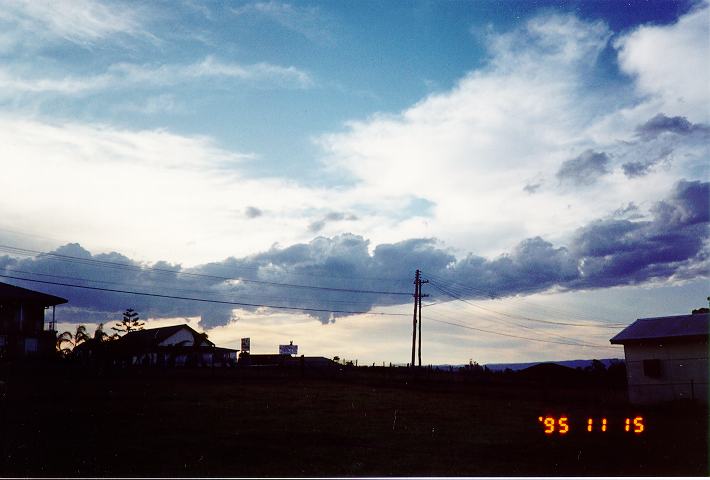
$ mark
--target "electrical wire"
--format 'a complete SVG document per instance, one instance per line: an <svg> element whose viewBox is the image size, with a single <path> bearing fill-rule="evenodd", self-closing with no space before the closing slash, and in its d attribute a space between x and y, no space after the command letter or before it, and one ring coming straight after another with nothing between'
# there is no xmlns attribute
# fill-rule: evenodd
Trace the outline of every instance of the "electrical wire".
<svg viewBox="0 0 710 480"><path fill-rule="evenodd" d="M527 329L537 333L538 330L530 326L515 322L498 318L494 321L499 324L501 323L510 326ZM578 344L579 340L572 338L547 332L544 333L548 337L552 337L564 342L576 342L573 344ZM431 284L436 288L442 288L435 284ZM466 303L467 303L464 299L458 299ZM444 290L440 290L443 292L449 294Z"/></svg>
<svg viewBox="0 0 710 480"><path fill-rule="evenodd" d="M514 338L546 343L550 343L581 347L590 348L599 348L616 349L616 347L592 344L570 343L558 341L541 339L534 338L511 334L483 329L459 323L442 320L434 318L428 318L428 320L472 330L491 334Z"/></svg>
<svg viewBox="0 0 710 480"><path fill-rule="evenodd" d="M449 289L457 292L462 296L482 295L494 300L509 300L499 295L494 294L486 290L446 279L440 276L433 274L427 272L426 276L442 284L446 284ZM562 309L549 306L542 307L538 304L526 299L520 299L521 302L531 305L535 305L539 308L555 311L569 317L576 318L583 321L589 321L613 328L621 328L627 326L627 324L611 323L598 320L594 320L577 314L570 314L570 312ZM522 293L526 292L535 293L540 293L549 289L530 288L526 289L518 289L516 293ZM583 326L581 325L572 325L575 326Z"/></svg>
<svg viewBox="0 0 710 480"><path fill-rule="evenodd" d="M37 251L4 245L0 245L0 251L11 252L19 255L36 256L46 256L56 259L87 265L101 266L138 271L151 271L164 274L171 274L202 278L206 278L223 281L237 281L256 284L281 287L307 289L311 289L340 292L402 296L411 296L411 292L400 292L329 287L286 283L249 279L241 277L227 277L205 274L152 267L133 265L94 259L85 259L77 257L49 252L45 252Z"/></svg>
<svg viewBox="0 0 710 480"><path fill-rule="evenodd" d="M436 282L430 282L431 285L439 289L444 293L454 298L477 308L508 317L514 319L536 322L546 324L562 326L582 327L593 328L600 328L617 329L627 325L601 323L593 324L589 323L585 324L566 322L561 322L549 320L545 320L531 317L518 315L513 315L495 310L481 305L476 304L451 291L448 287L443 287Z"/></svg>
<svg viewBox="0 0 710 480"><path fill-rule="evenodd" d="M86 286L42 280L30 279L7 275L0 274L0 277L31 282L60 286L100 291L152 297L211 303L250 307L279 309L312 312L375 315L388 316L409 316L409 314L403 313L372 312L366 311L355 311L301 307L292 307L280 305L261 304L242 302L229 301L188 297L133 291Z"/></svg>
<svg viewBox="0 0 710 480"><path fill-rule="evenodd" d="M329 272L284 272L288 275L292 276L326 278L333 278L349 280L371 280L387 282L394 282L401 283L409 280L407 279L391 277L379 277L357 276L335 275ZM45 239L60 243L68 244L72 242L65 239L59 239L52 237L43 236L0 227L0 231L4 231L21 236ZM240 265L239 268L241 269L254 271L258 273L262 266ZM211 264L215 266L221 267L222 265ZM13 248L17 247L9 247Z"/></svg>
<svg viewBox="0 0 710 480"><path fill-rule="evenodd" d="M14 269L8 269L6 266L2 271L11 274L19 274L53 278L76 281L96 283L104 285L113 285L123 287L131 287L125 283L77 277L26 271ZM175 286L167 286L171 291L203 294L222 297L233 296L235 292L213 291L194 289L179 288ZM349 305L354 304L361 304L371 306L373 303L361 300L341 300L327 299L327 303L332 303ZM259 295L260 299L288 301L301 300L292 297L276 296L267 296ZM143 286L148 288L148 285Z"/></svg>

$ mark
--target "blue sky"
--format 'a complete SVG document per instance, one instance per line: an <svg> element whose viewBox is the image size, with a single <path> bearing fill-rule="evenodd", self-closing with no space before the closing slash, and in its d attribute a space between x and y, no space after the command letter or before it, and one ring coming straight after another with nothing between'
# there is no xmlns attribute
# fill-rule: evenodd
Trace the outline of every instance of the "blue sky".
<svg viewBox="0 0 710 480"><path fill-rule="evenodd" d="M287 288L262 289L244 282L187 281L183 274L167 279L142 270L119 276L91 266L95 258L143 266L159 264L196 273L342 288L408 291L415 267L430 273L442 287L464 299L431 307L430 362L538 360L546 344L545 358L620 356L620 350L573 346L566 343L605 345L616 327L638 317L681 313L704 304L708 291L708 138L710 134L708 78L708 3L703 1L589 2L94 2L5 1L0 10L0 140L4 146L0 204L0 245L83 257L90 262L51 262L7 250L1 260L6 271L36 279L66 277L88 282L109 281L157 292L180 290L239 301L354 311L409 312L401 297ZM219 342L233 347L241 336L252 336L253 348L271 351L277 343L295 338L311 354L350 356L365 361L407 361L405 316L303 314L130 299L26 281L23 286L50 290L73 300L61 318L63 325L109 321L131 305L157 325L186 320L206 329ZM443 321L461 323L497 334L455 327ZM445 301L446 292L432 288L432 296Z"/></svg>

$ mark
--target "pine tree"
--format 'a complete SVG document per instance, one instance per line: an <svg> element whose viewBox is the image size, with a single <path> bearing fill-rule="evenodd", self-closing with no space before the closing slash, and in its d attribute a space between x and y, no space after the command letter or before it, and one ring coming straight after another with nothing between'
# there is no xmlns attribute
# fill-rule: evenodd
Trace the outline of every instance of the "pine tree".
<svg viewBox="0 0 710 480"><path fill-rule="evenodd" d="M145 322L141 321L137 312L130 308L123 313L123 318L121 322L117 323L115 327L111 328L118 333L128 333L132 331L142 330Z"/></svg>

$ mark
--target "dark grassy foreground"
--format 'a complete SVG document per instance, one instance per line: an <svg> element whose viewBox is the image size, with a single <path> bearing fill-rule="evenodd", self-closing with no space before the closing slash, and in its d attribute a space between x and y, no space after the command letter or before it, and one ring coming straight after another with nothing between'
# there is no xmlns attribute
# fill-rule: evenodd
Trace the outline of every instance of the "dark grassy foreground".
<svg viewBox="0 0 710 480"><path fill-rule="evenodd" d="M620 392L601 387L557 388L530 383L447 381L354 373L329 379L302 378L298 375L239 375L235 372L162 371L90 375L83 371L57 370L48 375L25 373L6 376L6 393L1 402L0 476L227 476L578 475L708 475L707 412L688 407L640 410L626 405ZM584 426L587 416L621 418L641 413L646 417L647 431L638 437L624 431L588 434ZM566 437L545 437L537 418L545 414L567 413L573 428Z"/></svg>

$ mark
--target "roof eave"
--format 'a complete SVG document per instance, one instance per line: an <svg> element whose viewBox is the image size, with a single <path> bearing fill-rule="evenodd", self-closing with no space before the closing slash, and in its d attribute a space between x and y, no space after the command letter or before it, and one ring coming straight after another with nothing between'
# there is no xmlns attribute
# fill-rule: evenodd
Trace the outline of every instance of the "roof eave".
<svg viewBox="0 0 710 480"><path fill-rule="evenodd" d="M611 344L618 345L623 345L631 343L643 343L664 341L683 340L708 340L709 335L705 334L706 335L690 335L668 336L656 337L634 338L618 339L612 338L610 341Z"/></svg>

